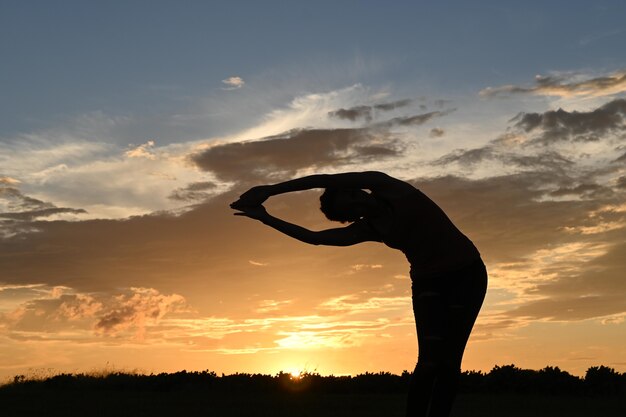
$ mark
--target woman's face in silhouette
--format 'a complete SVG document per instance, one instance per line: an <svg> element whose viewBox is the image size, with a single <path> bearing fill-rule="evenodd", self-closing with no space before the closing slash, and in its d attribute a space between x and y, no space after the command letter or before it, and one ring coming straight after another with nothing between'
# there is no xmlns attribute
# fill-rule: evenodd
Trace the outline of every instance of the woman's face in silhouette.
<svg viewBox="0 0 626 417"><path fill-rule="evenodd" d="M353 222L365 216L367 209L370 205L370 201L373 197L364 190L348 188L339 191L335 196L333 206L336 213L340 214L346 221Z"/></svg>

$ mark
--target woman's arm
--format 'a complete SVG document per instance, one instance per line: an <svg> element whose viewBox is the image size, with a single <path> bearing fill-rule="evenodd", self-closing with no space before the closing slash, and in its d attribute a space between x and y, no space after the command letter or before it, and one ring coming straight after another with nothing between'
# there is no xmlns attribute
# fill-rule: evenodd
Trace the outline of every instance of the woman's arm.
<svg viewBox="0 0 626 417"><path fill-rule="evenodd" d="M368 189L384 186L399 181L381 172L375 171L366 171L364 172L354 172L335 174L320 174L312 175L295 179L272 185L270 189L273 195L316 188L326 188L330 187Z"/></svg>
<svg viewBox="0 0 626 417"><path fill-rule="evenodd" d="M410 185L402 181L381 172L373 171L367 171L363 172L355 172L335 174L316 174L295 179L272 185L264 185L252 188L248 191L241 195L239 200L230 206L236 208L260 205L268 198L274 195L317 188L327 188L331 187L344 188L353 188L375 190L383 189L389 191L390 189L402 187L404 189Z"/></svg>
<svg viewBox="0 0 626 417"><path fill-rule="evenodd" d="M312 231L303 227L296 225L270 215L263 206L257 206L253 207L243 207L240 212L234 214L258 220L267 225L291 237L306 243L314 245L348 246L367 241L380 241L380 239L374 230L364 222L356 222L346 227L330 229L319 231Z"/></svg>

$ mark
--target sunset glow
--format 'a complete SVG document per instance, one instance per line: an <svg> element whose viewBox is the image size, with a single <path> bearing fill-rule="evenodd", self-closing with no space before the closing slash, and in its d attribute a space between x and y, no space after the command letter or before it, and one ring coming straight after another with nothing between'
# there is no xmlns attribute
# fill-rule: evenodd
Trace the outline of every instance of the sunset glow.
<svg viewBox="0 0 626 417"><path fill-rule="evenodd" d="M316 173L377 170L411 183L435 201L478 247L490 273L487 297L465 352L463 368L488 371L495 365L511 364L536 369L551 365L581 376L588 367L603 364L626 373L626 58L623 52L625 6L616 2L547 3L539 8L507 1L501 7L402 3L354 3L192 2L185 6L115 2L88 5L62 1L30 7L17 2L1 6L0 23L7 41L0 45L0 334L0 383L19 373L95 371L106 368L152 372L207 369L219 373L286 373L296 380L306 373L345 375L369 372L412 370L418 357L408 263L403 253L373 242L347 247L313 246L298 242L245 217L235 216L228 205L249 187ZM277 196L265 204L270 213L314 230L342 226L326 220L319 210L320 189Z"/></svg>

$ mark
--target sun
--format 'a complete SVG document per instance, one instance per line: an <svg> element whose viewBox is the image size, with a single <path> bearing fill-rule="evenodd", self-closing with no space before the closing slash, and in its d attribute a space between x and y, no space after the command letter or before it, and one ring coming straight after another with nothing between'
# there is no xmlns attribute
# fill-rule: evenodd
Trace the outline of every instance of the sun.
<svg viewBox="0 0 626 417"><path fill-rule="evenodd" d="M299 370L292 370L288 373L291 375L291 379L295 379L296 380L300 379L302 372Z"/></svg>

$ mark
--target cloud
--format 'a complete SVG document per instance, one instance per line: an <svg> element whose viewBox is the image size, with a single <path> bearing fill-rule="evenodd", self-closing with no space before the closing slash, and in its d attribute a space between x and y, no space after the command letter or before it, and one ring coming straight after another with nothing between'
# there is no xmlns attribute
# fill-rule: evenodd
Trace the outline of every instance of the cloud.
<svg viewBox="0 0 626 417"><path fill-rule="evenodd" d="M16 179L7 176L4 176L0 177L0 185L15 185L20 183L20 181Z"/></svg>
<svg viewBox="0 0 626 417"><path fill-rule="evenodd" d="M403 100L394 101L392 102L376 104L372 107L377 110L390 111L399 108L407 106L412 103L412 100L408 99L401 99Z"/></svg>
<svg viewBox="0 0 626 417"><path fill-rule="evenodd" d="M289 178L301 169L314 169L318 170L331 167L347 166L374 158L382 158L399 155L400 151L398 143L383 132L362 128L353 129L306 129L290 131L280 135L270 137L257 141L240 142L217 145L191 156L191 160L202 170L209 171L223 181L274 181Z"/></svg>
<svg viewBox="0 0 626 417"><path fill-rule="evenodd" d="M84 209L78 209L63 207L58 207L51 203L42 201L23 194L19 189L5 184L9 184L13 185L17 181L0 183L0 238L12 236L25 231L29 231L33 229L32 224L34 220L45 218L57 215L62 215L67 214L74 215L87 213Z"/></svg>
<svg viewBox="0 0 626 417"><path fill-rule="evenodd" d="M623 207L624 195L602 194L592 199L563 201L553 201L542 198L543 189L550 181L550 172L545 174L525 172L509 176L471 180L449 177L428 181L416 181L418 185L446 211L455 222L477 245L488 265L491 289L502 289L515 294L509 302L498 309L503 313L491 317L492 325L497 327L501 324L507 329L513 319L516 328L536 319L574 321L625 313L626 286L623 279L623 271L626 266L626 247L623 243L623 234L626 229L626 211Z"/></svg>
<svg viewBox="0 0 626 417"><path fill-rule="evenodd" d="M454 163L458 163L465 166L471 166L482 162L488 159L494 158L496 154L492 146L486 146L469 150L463 149L457 149L441 157L432 163L435 164L446 165Z"/></svg>
<svg viewBox="0 0 626 417"><path fill-rule="evenodd" d="M424 124L432 119L437 117L441 117L449 114L455 111L457 109L450 109L445 111L434 111L422 114L410 116L398 117L390 119L390 120L378 123L377 126L383 127L402 126L418 126Z"/></svg>
<svg viewBox="0 0 626 417"><path fill-rule="evenodd" d="M373 118L373 112L377 110L384 111L388 111L407 106L413 102L409 99L405 99L387 103L382 103L371 105L362 105L344 109L343 108L329 112L328 115L335 118L353 121L360 119L363 119L370 122Z"/></svg>
<svg viewBox="0 0 626 417"><path fill-rule="evenodd" d="M591 111L585 112L574 111L570 112L561 109L539 113L520 113L513 119L515 126L522 129L526 132L541 132L539 136L533 141L544 144L554 141L565 141L563 140L586 142L598 141L603 135L620 133L626 131L626 99L615 99Z"/></svg>
<svg viewBox="0 0 626 417"><path fill-rule="evenodd" d="M432 128L429 133L429 136L432 137L440 137L444 136L445 132L445 130L441 128Z"/></svg>
<svg viewBox="0 0 626 417"><path fill-rule="evenodd" d="M323 310L340 311L349 314L358 314L367 311L385 312L389 310L394 310L399 309L410 310L411 300L411 296L385 297L364 297L360 294L351 294L329 299L318 307Z"/></svg>
<svg viewBox="0 0 626 417"><path fill-rule="evenodd" d="M263 313L274 312L278 311L284 306L291 304L294 300L277 300L270 299L266 300L261 300L258 304L256 311L259 313Z"/></svg>
<svg viewBox="0 0 626 417"><path fill-rule="evenodd" d="M127 331L134 331L134 337L145 337L147 327L156 325L165 315L189 311L184 297L177 294L165 295L152 288L130 288L118 294L76 292L70 288L65 288L66 293L52 288L42 294L41 287L39 293L31 290L34 297L25 302L12 311L0 313L0 325L4 325L10 336L20 337L20 335L29 334L36 338L51 332L64 333L69 329L78 331L82 340L98 335L114 336Z"/></svg>
<svg viewBox="0 0 626 417"><path fill-rule="evenodd" d="M496 169L498 172L539 171L552 173L552 180L548 188L557 187L549 191L553 197L563 197L569 195L576 195L594 198L600 193L611 194L620 174L619 159L620 146L616 146L626 131L626 100L615 99L592 110L584 112L557 110L550 110L543 113L521 113L512 119L513 126L504 133L482 146L472 149L458 149L447 153L432 162L433 165L449 166L455 163L465 174L479 170L486 172ZM594 183L595 176L602 179L595 189L595 194L582 188L582 184Z"/></svg>
<svg viewBox="0 0 626 417"><path fill-rule="evenodd" d="M550 150L535 154L526 155L504 150L492 145L482 147L468 150L464 149L458 149L443 156L433 162L434 165L448 165L456 163L463 167L472 168L478 165L488 162L497 162L504 168L511 170L512 168L533 171L552 172L552 184L571 181L565 172L574 167L575 163L558 152Z"/></svg>
<svg viewBox="0 0 626 417"><path fill-rule="evenodd" d="M347 109L340 109L332 111L327 114L331 117L353 121L362 118L368 121L372 121L372 106L358 106Z"/></svg>
<svg viewBox="0 0 626 417"><path fill-rule="evenodd" d="M487 97L517 94L526 94L543 95L564 97L585 96L608 96L626 92L626 70L621 70L605 76L585 79L583 79L579 76L568 75L536 76L535 81L536 85L532 87L523 87L512 85L507 85L493 88L489 87L480 91L480 95Z"/></svg>
<svg viewBox="0 0 626 417"><path fill-rule="evenodd" d="M19 180L19 184L6 184L6 179L0 185L18 188L25 194L58 206L85 209L88 213L80 218L120 218L162 210L175 209L181 202L167 197L176 189L190 183L205 180L207 176L186 162L185 157L195 147L196 143L184 143L159 146L153 141L148 141L140 145L127 147L104 141L116 135L110 130L117 126L115 122L95 121L84 126L77 122L63 129L59 128L18 136L0 144L0 177ZM54 218L73 215L68 213L55 215Z"/></svg>
<svg viewBox="0 0 626 417"><path fill-rule="evenodd" d="M201 181L199 182L194 182L189 184L185 187L179 188L173 191L168 197L173 200L188 202L196 202L205 200L211 197L214 194L208 191L214 190L218 187L215 183L208 181Z"/></svg>
<svg viewBox="0 0 626 417"><path fill-rule="evenodd" d="M275 349L305 343L344 343L366 327L372 337L396 322L377 323L367 315L384 308L387 313L410 318L408 282L395 279L409 269L403 254L373 243L351 248L309 247L250 220L232 216L227 204L235 198L235 190L223 193L221 180L235 183L273 181L312 171L361 170L365 163L387 161L403 155L404 147L391 127L417 126L448 113L443 111L394 118L358 129L322 128L296 129L255 141L210 144L189 158L201 172L182 183L188 185L168 190L172 200L198 203L182 214L160 212L118 220L60 221L43 222L31 217L28 224L41 232L0 239L0 278L8 287L41 284L70 287L86 297L82 299L69 295L52 310L61 323L87 321L103 335L130 334L142 328L161 332L164 340L175 325L180 338L189 341L189 332L206 335L191 338L196 349ZM620 279L626 257L619 245L625 222L623 212L616 208L623 199L623 171L607 157L591 167L583 164L595 155L579 156L551 147L560 141L572 146L582 142L615 149L609 138L622 130L623 107L606 104L591 118L596 121L580 122L582 112L566 112L572 116L558 123L568 139L538 142L552 126L541 121L547 113L537 113L540 123L533 124L521 114L511 130L477 149L458 149L443 156L439 163L461 165L469 174L465 176L451 174L437 177L414 178L411 182L436 201L462 230L477 244L492 274L491 287L515 293L515 301L501 308L506 312L489 323L492 328L524 324L529 319L560 317L564 320L620 314L622 307L612 296L626 296ZM309 192L268 200L268 209L279 216L313 228L328 227L317 209L317 193ZM202 312L195 319L174 317L181 304L166 296L178 293ZM585 300L584 315L549 312L577 299ZM508 166L503 175L494 170L476 175L482 164L495 162ZM296 315L303 310L316 311L320 315L298 328ZM124 157L124 163L141 163L155 169L162 154L158 151L156 160ZM314 326L322 327L331 316L334 333L310 334ZM281 314L269 321L245 321L263 308L266 315ZM266 332L257 346L242 332ZM593 142L578 141L575 136L595 134L600 138ZM408 178L404 165L398 165L389 173ZM390 283L398 285L391 293L374 293ZM22 200L15 204L36 207L38 202ZM130 287L155 289L151 291L118 290ZM606 309L594 297L608 297ZM363 315L348 323L346 315ZM155 316L162 329L150 324ZM16 184L4 182L5 188L16 188ZM412 325L399 319L398 327ZM588 126L579 134L580 124ZM544 299L559 301L551 305Z"/></svg>
<svg viewBox="0 0 626 417"><path fill-rule="evenodd" d="M576 321L613 315L617 313L622 313L626 311L626 301L622 294L617 295L584 295L572 297L562 297L546 298L536 301L531 301L508 312L505 316L514 317L522 317L533 320Z"/></svg>
<svg viewBox="0 0 626 417"><path fill-rule="evenodd" d="M227 317L234 323L255 313L264 300L275 300L278 290L282 300L293 300L280 305L280 313L287 318L317 308L321 315L368 314L378 308L411 316L406 303L408 287L399 285L394 277L407 271L408 266L401 253L375 244L346 248L311 247L292 240L256 223L232 216L228 206L234 195L218 195L178 217L162 213L119 221L48 222L36 225L42 232L0 242L0 268L7 285L26 285L38 282L75 288L77 292L90 294L104 305L90 320L104 334L141 333L140 328L169 309L167 302L153 292L127 293L116 301L104 301L92 294L99 292L115 293L114 287L159 288L159 294L183 293L186 301L202 310L201 316ZM545 286L550 281L564 287L579 280L563 297L575 298L588 295L598 279L599 266L606 268L608 261L593 263L603 253L610 253L619 238L619 228L593 235L606 248L584 257L585 246L572 246L556 265L551 260L556 256L540 251L588 239L576 231L579 227L597 227L609 221L624 225L624 211L605 202L617 198L603 196L591 201L553 201L541 199L554 176L548 172L524 172L511 175L478 179L454 177L418 178L412 182L441 206L453 220L478 246L492 274L491 288L507 288L517 291L519 304L507 307L509 311L552 295L555 290ZM301 193L268 201L268 209L281 218L294 219L299 223L321 224L317 206L317 193ZM626 266L624 253L611 257L613 267L602 281L602 293L626 296L619 272ZM224 349L245 346L242 341L226 338L220 346L212 345L206 349ZM524 323L530 314L518 312L498 319ZM76 299L74 304L68 303L67 316L81 317L80 308L68 306L89 305ZM371 291L389 283L397 284L398 288L391 293L377 294ZM592 314L594 304L590 302L587 316L604 314L608 309L600 307ZM272 332L296 332L293 327L272 327ZM240 260L263 259L264 268ZM273 337L261 346L276 349ZM579 276L571 272L583 265L584 274ZM619 313L619 304L612 303L611 314ZM354 265L371 265L359 269L356 275ZM548 259L538 267L538 259ZM160 301L165 305L154 310Z"/></svg>
<svg viewBox="0 0 626 417"><path fill-rule="evenodd" d="M378 269L383 268L383 265L379 264L356 264L351 266L352 270L354 270L356 272L360 271L364 269Z"/></svg>
<svg viewBox="0 0 626 417"><path fill-rule="evenodd" d="M549 194L554 197L569 196L578 196L582 198L594 199L610 197L613 195L613 191L608 187L593 183L583 183L573 186L564 186L550 192Z"/></svg>
<svg viewBox="0 0 626 417"><path fill-rule="evenodd" d="M223 88L226 90L231 90L238 89L242 88L245 84L245 82L241 77L237 76L231 76L221 81L226 85L230 87Z"/></svg>
<svg viewBox="0 0 626 417"><path fill-rule="evenodd" d="M128 150L124 153L127 157L132 158L144 158L152 160L157 159L153 151L154 146L156 142L150 140L145 143Z"/></svg>
<svg viewBox="0 0 626 417"><path fill-rule="evenodd" d="M116 333L134 327L140 332L144 332L146 324L148 321L157 322L170 312L186 311L185 298L178 294L165 295L154 289L150 288L131 288L132 293L128 295L123 294L115 298L115 304L104 314L100 316L95 326L95 330L107 333Z"/></svg>
<svg viewBox="0 0 626 417"><path fill-rule="evenodd" d="M585 36L578 41L581 46L587 46L600 40L603 40L623 33L625 29L615 29L611 30L606 30L606 31Z"/></svg>
<svg viewBox="0 0 626 417"><path fill-rule="evenodd" d="M252 265L257 266L263 267L264 266L268 266L268 264L266 263L256 261L252 260L249 260L248 263Z"/></svg>
<svg viewBox="0 0 626 417"><path fill-rule="evenodd" d="M439 186L430 190L436 201L442 201L445 211L454 215L456 205L446 209L447 192L474 194L475 200L465 200L468 206L461 208L467 221L469 236L476 236L476 243L488 261L492 286L514 293L514 299L501 309L504 313L492 315L490 327L519 327L533 320L553 320L574 321L618 315L626 311L623 302L626 292L618 271L626 267L624 248L620 236L626 229L626 215L622 209L625 196L620 186L621 168L614 162L615 144L624 128L624 100L616 99L588 112L551 111L518 116L512 129L481 147L473 149L458 149L445 155L433 163L447 165L456 164L470 173L497 163L511 174L463 181L450 177L438 180ZM472 230L481 223L483 231Z"/></svg>

